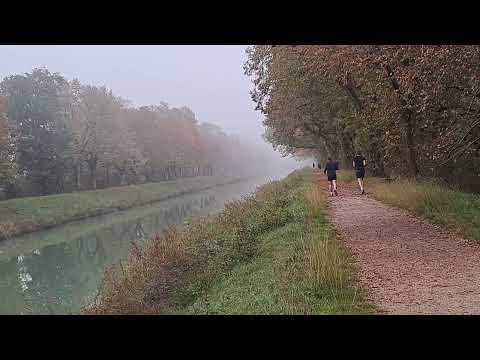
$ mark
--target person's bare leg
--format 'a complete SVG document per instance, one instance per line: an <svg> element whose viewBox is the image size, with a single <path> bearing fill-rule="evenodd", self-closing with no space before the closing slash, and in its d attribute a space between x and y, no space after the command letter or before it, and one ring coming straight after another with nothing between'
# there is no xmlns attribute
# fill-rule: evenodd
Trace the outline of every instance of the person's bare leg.
<svg viewBox="0 0 480 360"><path fill-rule="evenodd" d="M329 181L329 191L331 196L333 196L333 188L332 181Z"/></svg>
<svg viewBox="0 0 480 360"><path fill-rule="evenodd" d="M337 191L337 187L336 180L334 180L332 181L333 185L333 190L335 193L335 195L338 195Z"/></svg>
<svg viewBox="0 0 480 360"><path fill-rule="evenodd" d="M356 179L358 180L358 183L361 191L364 192L363 181L361 178Z"/></svg>

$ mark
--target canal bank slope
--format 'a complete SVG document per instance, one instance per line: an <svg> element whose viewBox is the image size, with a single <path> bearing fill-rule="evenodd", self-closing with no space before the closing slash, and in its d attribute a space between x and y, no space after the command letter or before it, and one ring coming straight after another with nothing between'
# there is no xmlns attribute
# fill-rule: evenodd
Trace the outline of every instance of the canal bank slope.
<svg viewBox="0 0 480 360"><path fill-rule="evenodd" d="M206 176L202 177L187 178L171 181L119 187L114 187L102 190L79 192L39 197L32 197L0 201L0 239L23 234L60 225L73 221L110 213L167 199L176 196L241 181L246 179L227 177Z"/></svg>
<svg viewBox="0 0 480 360"><path fill-rule="evenodd" d="M316 314L363 313L371 310L355 287L352 275L350 255L337 237L333 227L326 219L326 203L325 196L316 183L314 173L309 169L295 172L282 181L275 181L261 187L254 193L240 200L228 203L220 214L189 224L182 233L172 228L148 241L142 246L133 246L130 256L120 269L108 271L98 298L82 310L87 314Z"/></svg>

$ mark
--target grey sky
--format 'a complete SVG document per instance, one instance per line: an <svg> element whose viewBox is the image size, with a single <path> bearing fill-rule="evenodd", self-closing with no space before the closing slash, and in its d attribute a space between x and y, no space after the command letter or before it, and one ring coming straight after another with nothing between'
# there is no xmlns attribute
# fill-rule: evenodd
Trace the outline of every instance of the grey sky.
<svg viewBox="0 0 480 360"><path fill-rule="evenodd" d="M45 66L51 71L60 73L70 80L75 77L85 84L104 85L113 90L115 94L131 100L134 105L150 105L165 101L175 107L186 105L194 111L201 122L206 121L218 124L228 132L251 137L259 137L262 132L261 115L253 110L254 105L249 96L250 80L244 75L242 66L245 59L245 46L0 46L0 77L31 71L35 67Z"/></svg>

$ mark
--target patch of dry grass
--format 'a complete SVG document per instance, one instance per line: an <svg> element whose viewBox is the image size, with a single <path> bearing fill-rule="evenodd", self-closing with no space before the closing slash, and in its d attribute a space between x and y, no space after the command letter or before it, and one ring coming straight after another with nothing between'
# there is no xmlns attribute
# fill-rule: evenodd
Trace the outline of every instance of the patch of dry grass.
<svg viewBox="0 0 480 360"><path fill-rule="evenodd" d="M181 234L172 228L146 243L144 247L134 246L127 263L107 272L99 297L82 311L87 314L220 314L301 314L350 313L365 312L365 307L352 285L349 274L348 255L324 215L325 199L315 181L311 169L294 173L282 181L276 181L261 187L253 194L227 204L223 212L215 216L193 222Z"/></svg>
<svg viewBox="0 0 480 360"><path fill-rule="evenodd" d="M134 243L127 261L107 270L105 274L101 295L85 307L84 312L88 314L157 314L168 313L172 305L172 291L178 286L181 279L181 275L192 262L192 256L184 238L172 227L147 242L143 248Z"/></svg>
<svg viewBox="0 0 480 360"><path fill-rule="evenodd" d="M463 235L474 240L480 241L480 196L476 194L468 194L453 190L441 185L426 181L400 180L392 182L387 182L378 179L370 186L370 190L375 198L384 202L410 211L440 224L445 225L459 232Z"/></svg>
<svg viewBox="0 0 480 360"><path fill-rule="evenodd" d="M0 239L7 239L11 237L12 235L16 233L16 226L13 222L9 221L7 221L5 222L0 224Z"/></svg>
<svg viewBox="0 0 480 360"><path fill-rule="evenodd" d="M148 241L143 248L135 244L125 265L121 264L107 272L99 296L90 304L83 309L85 314L160 314L169 313L174 309L188 305L209 288L222 276L238 264L250 260L255 254L257 246L257 239L260 234L284 223L288 220L288 214L284 211L287 204L288 183L276 181L263 186L253 194L245 197L241 200L227 203L223 212L216 216L193 222L181 233L172 228Z"/></svg>
<svg viewBox="0 0 480 360"><path fill-rule="evenodd" d="M444 225L466 237L480 242L480 194L465 193L448 187L428 179L413 180L409 179L403 179L389 180L377 177L367 177L364 182L366 191L378 200L400 208L405 209L432 221L439 224ZM352 184L355 180L354 172L342 171L339 175L339 180Z"/></svg>
<svg viewBox="0 0 480 360"><path fill-rule="evenodd" d="M338 237L334 229L330 224L326 223L323 217L325 209L325 196L317 186L311 185L306 189L305 198L307 206L310 231L307 231L308 236L304 246L305 269L306 281L312 289L329 297L332 304L343 313L354 313L360 311L368 311L364 300L357 293L352 276L352 270L351 266L350 255Z"/></svg>
<svg viewBox="0 0 480 360"><path fill-rule="evenodd" d="M335 238L335 233L330 230L324 230L323 232L316 234L315 238L305 244L305 272L313 286L321 288L325 288L331 290L333 295L339 294L347 286L348 276L346 275L347 263L346 254L342 246Z"/></svg>

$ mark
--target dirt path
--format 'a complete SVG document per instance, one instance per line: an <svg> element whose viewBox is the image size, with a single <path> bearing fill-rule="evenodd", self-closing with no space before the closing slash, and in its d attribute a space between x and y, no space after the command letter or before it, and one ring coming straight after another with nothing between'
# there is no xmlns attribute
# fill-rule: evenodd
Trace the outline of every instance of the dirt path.
<svg viewBox="0 0 480 360"><path fill-rule="evenodd" d="M328 199L331 220L342 234L355 259L360 284L367 292L369 300L384 313L393 314L480 314L480 246L454 236L436 226L419 219L404 211L390 207L366 195L359 195L357 189L343 184L338 184L339 196ZM326 187L325 179L320 177L320 186Z"/></svg>

